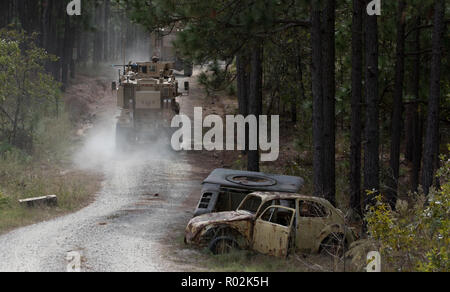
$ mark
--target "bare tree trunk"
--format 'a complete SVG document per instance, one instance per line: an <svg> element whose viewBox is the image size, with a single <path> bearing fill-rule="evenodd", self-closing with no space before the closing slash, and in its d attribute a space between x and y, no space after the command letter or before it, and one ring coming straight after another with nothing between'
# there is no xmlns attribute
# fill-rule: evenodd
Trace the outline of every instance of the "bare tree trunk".
<svg viewBox="0 0 450 292"><path fill-rule="evenodd" d="M245 117L248 113L248 84L249 86L247 69L249 65L248 58L242 51L236 56L237 76L237 91L238 99L239 113Z"/></svg>
<svg viewBox="0 0 450 292"><path fill-rule="evenodd" d="M103 7L102 9L103 4L100 4L95 6L95 18L96 28L94 42L94 53L93 58L94 64L97 64L103 61L103 46L104 45L103 40L103 31L102 29L103 25L102 18L104 10Z"/></svg>
<svg viewBox="0 0 450 292"><path fill-rule="evenodd" d="M412 112L412 143L406 146L412 148L412 162L413 164L411 176L411 187L412 191L417 191L419 187L420 173L420 169L422 165L422 156L423 134L423 118L421 113L419 113L420 91L420 60L421 56L417 54L414 59L413 86L414 103L411 105L409 107ZM416 30L415 49L416 52L420 52L421 48L420 41L420 29ZM418 16L416 26L420 26L422 20Z"/></svg>
<svg viewBox="0 0 450 292"><path fill-rule="evenodd" d="M335 116L335 57L336 53L335 46L335 20L336 0L327 0L324 12L324 34L323 45L324 49L323 58L323 107L324 111L323 120L323 134L324 138L323 157L323 167L324 173L323 180L324 196L332 205L336 206L335 191L336 193L335 174Z"/></svg>
<svg viewBox="0 0 450 292"><path fill-rule="evenodd" d="M303 76L303 66L301 53L298 50L297 52L297 64L298 80L300 88L300 96L302 100L304 100L306 99L305 94L305 90ZM300 44L297 46L300 47Z"/></svg>
<svg viewBox="0 0 450 292"><path fill-rule="evenodd" d="M297 96L294 94L293 94L290 102L291 108L291 122L294 126L297 122L297 101Z"/></svg>
<svg viewBox="0 0 450 292"><path fill-rule="evenodd" d="M390 161L390 169L391 171L389 181L389 190L387 193L387 199L393 209L396 206L400 162L400 148L402 128L403 100L404 76L405 41L405 17L406 2L402 0L398 3L397 24L397 43L396 54L395 77L394 108L393 109L391 123L391 138Z"/></svg>
<svg viewBox="0 0 450 292"><path fill-rule="evenodd" d="M432 57L431 66L430 89L430 93L428 105L428 110L427 127L425 143L425 148L423 160L422 183L425 193L428 194L433 182L438 154L439 140L439 118L440 96L441 69L442 53L442 41L444 29L445 0L436 0L435 3L434 24L432 42Z"/></svg>
<svg viewBox="0 0 450 292"><path fill-rule="evenodd" d="M64 88L67 86L69 74L69 68L71 56L71 31L70 16L66 15L65 20L65 24L64 37L62 51L62 81Z"/></svg>
<svg viewBox="0 0 450 292"><path fill-rule="evenodd" d="M262 59L263 47L262 42L258 42L254 47L251 53L251 64L250 83L249 106L249 115L255 115L258 120L262 112ZM253 150L249 150L248 153L248 165L247 167L249 171L260 171L259 162L260 159L259 154L259 150ZM259 121L258 123L258 131L259 129ZM259 149L259 141L257 145Z"/></svg>
<svg viewBox="0 0 450 292"><path fill-rule="evenodd" d="M360 215L362 214L361 205L361 143L362 129L361 125L362 121L361 107L362 101L362 90L363 68L363 53L362 49L363 45L363 4L361 0L353 0L352 40L352 81L351 116L351 143L350 166L350 204L353 211Z"/></svg>
<svg viewBox="0 0 450 292"><path fill-rule="evenodd" d="M379 179L379 103L379 92L378 45L378 32L377 15L371 16L365 13L365 57L366 61L365 68L365 86L366 108L365 140L364 147L364 188L367 190L378 192L380 184ZM364 196L366 206L372 203L375 193L369 196ZM367 6L371 0L366 0Z"/></svg>
<svg viewBox="0 0 450 292"><path fill-rule="evenodd" d="M110 8L110 0L105 0L104 5L104 21L103 25L104 29L103 34L103 61L106 62L108 61L110 57L109 42L109 28Z"/></svg>
<svg viewBox="0 0 450 292"><path fill-rule="evenodd" d="M322 65L322 52L321 19L321 14L320 3L314 0L311 15L311 41L312 55L311 76L312 84L313 106L313 144L314 149L313 156L313 173L314 195L319 197L323 196L323 134L323 108Z"/></svg>
<svg viewBox="0 0 450 292"><path fill-rule="evenodd" d="M49 24L49 31L47 43L48 45L48 52L54 55L59 56L59 41L57 29L58 22L58 16L60 9L62 1L49 0L48 4ZM60 81L60 64L58 60L49 64L50 71L54 79Z"/></svg>
<svg viewBox="0 0 450 292"><path fill-rule="evenodd" d="M239 52L236 58L237 74L237 91L238 99L239 113L245 117L248 115L249 109L249 75L248 68L250 67L248 54L246 53L245 48L240 52ZM247 153L249 143L248 136L249 138L248 128L246 125L245 136L245 143L246 147L245 148L244 153Z"/></svg>
<svg viewBox="0 0 450 292"><path fill-rule="evenodd" d="M0 11L0 27L4 27L8 25L9 23L9 13L11 2L11 0L7 0L2 4L2 8Z"/></svg>

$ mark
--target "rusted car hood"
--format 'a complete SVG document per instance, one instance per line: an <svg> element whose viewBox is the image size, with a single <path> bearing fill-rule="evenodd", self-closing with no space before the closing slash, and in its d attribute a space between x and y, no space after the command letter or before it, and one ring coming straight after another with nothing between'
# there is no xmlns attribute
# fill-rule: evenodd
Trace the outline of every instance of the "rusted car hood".
<svg viewBox="0 0 450 292"><path fill-rule="evenodd" d="M254 214L246 211L230 211L226 212L212 213L202 215L194 218L188 223L186 230L186 238L187 242L191 242L206 226L212 225L229 222L250 220L254 220Z"/></svg>

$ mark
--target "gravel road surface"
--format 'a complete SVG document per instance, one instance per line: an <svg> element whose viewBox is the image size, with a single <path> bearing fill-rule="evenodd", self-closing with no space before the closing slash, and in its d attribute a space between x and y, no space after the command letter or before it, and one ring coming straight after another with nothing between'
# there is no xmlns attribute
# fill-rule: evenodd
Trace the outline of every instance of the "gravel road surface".
<svg viewBox="0 0 450 292"><path fill-rule="evenodd" d="M77 167L95 169L104 173L105 178L102 189L93 204L75 213L49 221L18 229L0 237L0 271L66 271L68 266L72 267L76 260L68 259L73 252L81 258L81 271L181 271L183 267L168 261L165 255L171 252L166 242L167 232L183 226L191 216L190 210L182 207L187 195L200 186L199 178L193 179L191 175L191 167L185 154L179 154L166 150L168 146L161 143L132 154L119 156L114 153L114 115L110 115L91 130L85 145L75 157Z"/></svg>

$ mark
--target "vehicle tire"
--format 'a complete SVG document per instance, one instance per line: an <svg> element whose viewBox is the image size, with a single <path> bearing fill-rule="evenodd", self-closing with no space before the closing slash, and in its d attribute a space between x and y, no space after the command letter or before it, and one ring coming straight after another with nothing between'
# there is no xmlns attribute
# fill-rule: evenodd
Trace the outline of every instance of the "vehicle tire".
<svg viewBox="0 0 450 292"><path fill-rule="evenodd" d="M218 237L217 237L212 240L211 241L209 245L209 249L214 255L227 254L231 252L233 250L238 250L239 246L237 242L234 238L226 236L220 236Z"/></svg>
<svg viewBox="0 0 450 292"><path fill-rule="evenodd" d="M342 234L338 233L330 233L322 242L320 246L320 252L321 254L340 258L344 255L346 247L346 243Z"/></svg>

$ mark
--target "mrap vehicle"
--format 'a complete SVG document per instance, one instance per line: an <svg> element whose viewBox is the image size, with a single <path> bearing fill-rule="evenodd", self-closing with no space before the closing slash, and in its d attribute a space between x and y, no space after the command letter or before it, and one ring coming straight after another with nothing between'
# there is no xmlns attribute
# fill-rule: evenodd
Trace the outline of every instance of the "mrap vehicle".
<svg viewBox="0 0 450 292"><path fill-rule="evenodd" d="M153 142L161 138L165 138L171 134L172 130L170 127L171 120L175 115L179 114L180 108L179 104L176 99L182 94L178 91L178 83L172 69L174 65L172 62L160 62L158 58L154 57L151 62L144 62L125 65L123 69L123 75L119 70L119 83L113 82L112 88L117 94L117 105L120 111L116 127L116 149L123 150L127 149L131 146L142 143Z"/></svg>
<svg viewBox="0 0 450 292"><path fill-rule="evenodd" d="M305 181L300 177L245 171L226 169L215 169L203 182L203 187L201 192L201 196L194 214L194 217L209 213L237 210L236 209L248 194L256 191L265 192L298 193L303 185Z"/></svg>

